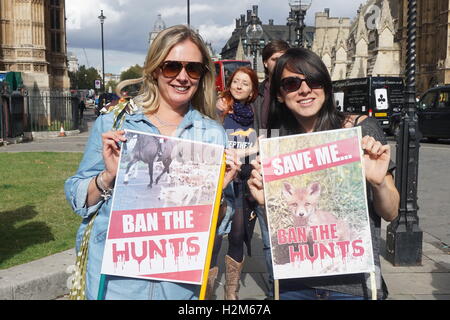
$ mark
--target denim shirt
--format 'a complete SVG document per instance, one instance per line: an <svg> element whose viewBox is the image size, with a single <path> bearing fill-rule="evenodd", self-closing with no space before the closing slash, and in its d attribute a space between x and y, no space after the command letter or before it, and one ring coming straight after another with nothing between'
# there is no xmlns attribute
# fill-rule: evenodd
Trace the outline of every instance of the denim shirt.
<svg viewBox="0 0 450 320"><path fill-rule="evenodd" d="M89 242L86 278L86 299L96 299L98 292L102 260L111 207L111 196L107 201L101 200L95 205L88 207L86 205L88 186L91 180L105 168L102 153L102 133L109 131L113 128L114 114L109 113L99 116L96 120L86 146L83 158L76 174L68 179L65 184L66 197L75 213L81 216L83 220L78 230L76 238L76 250L79 251L84 231L92 215L98 211L98 215L95 219ZM134 299L174 300L197 299L201 287L197 285L129 278L107 275L105 283L105 299ZM215 121L208 118L190 106L189 110L178 127L175 136L179 138L226 146L226 135L222 126ZM159 130L152 124L142 111L134 114L126 114L122 128L156 134L160 134ZM233 192L225 192L229 195Z"/></svg>

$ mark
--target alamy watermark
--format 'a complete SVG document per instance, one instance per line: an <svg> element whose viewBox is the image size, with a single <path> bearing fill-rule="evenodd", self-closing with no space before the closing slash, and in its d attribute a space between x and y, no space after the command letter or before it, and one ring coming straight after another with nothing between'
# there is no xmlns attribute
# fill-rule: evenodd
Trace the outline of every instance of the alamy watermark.
<svg viewBox="0 0 450 320"><path fill-rule="evenodd" d="M366 22L366 26L368 30L373 30L378 29L380 25L382 9L379 6L375 5L370 5L364 13L365 20Z"/></svg>

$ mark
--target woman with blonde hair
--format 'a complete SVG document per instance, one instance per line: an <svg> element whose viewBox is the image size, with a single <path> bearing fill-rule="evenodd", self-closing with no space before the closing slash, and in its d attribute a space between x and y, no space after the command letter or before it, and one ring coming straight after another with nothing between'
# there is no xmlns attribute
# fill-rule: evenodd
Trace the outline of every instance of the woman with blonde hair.
<svg viewBox="0 0 450 320"><path fill-rule="evenodd" d="M142 84L138 97L123 101L106 113L97 118L89 138L83 158L76 174L67 180L65 186L66 196L73 209L83 220L77 234L76 248L78 253L77 266L82 273L74 283L71 299L96 299L100 283L101 265L111 206L111 195L114 190L114 183L117 170L121 143L126 141L123 129L127 129L222 145L226 146L226 135L220 124L215 121L215 102L213 65L203 41L199 35L188 27L179 25L163 30L156 38L149 49L141 78L122 82L116 87L119 94L127 86L133 84ZM196 299L199 294L200 286L159 281L106 276L104 295L103 299ZM233 179L238 165L230 159L227 164L224 186Z"/></svg>
<svg viewBox="0 0 450 320"><path fill-rule="evenodd" d="M119 97L124 87L136 84L142 84L140 94L133 100L139 104L149 113L154 113L160 105L161 94L158 84L158 79L154 76L165 62L168 54L175 45L189 39L197 48L201 53L200 64L196 64L186 65L186 71L203 75L199 79L198 88L192 96L191 102L193 107L203 114L211 118L216 118L215 107L216 102L214 65L206 47L200 36L193 30L183 25L179 25L161 31L151 44L146 58L142 78L126 80L122 82L116 87L116 91ZM163 67L173 72L180 70L180 65L176 63L167 64ZM181 59L183 54L181 51Z"/></svg>

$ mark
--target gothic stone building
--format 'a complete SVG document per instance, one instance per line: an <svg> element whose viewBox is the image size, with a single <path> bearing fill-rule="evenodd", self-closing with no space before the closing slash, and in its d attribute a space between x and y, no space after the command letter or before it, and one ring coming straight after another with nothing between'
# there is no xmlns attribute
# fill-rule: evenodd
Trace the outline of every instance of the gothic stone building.
<svg viewBox="0 0 450 320"><path fill-rule="evenodd" d="M397 0L369 0L359 8L355 19L331 17L328 9L323 12L316 13L316 34L312 50L316 52L323 59L329 70L333 80L340 80L350 78L357 78L369 76L402 76L402 70L399 63L401 52L400 44L395 41L397 19L399 6Z"/></svg>
<svg viewBox="0 0 450 320"><path fill-rule="evenodd" d="M65 0L0 0L0 71L11 71L22 72L23 83L28 89L51 90L64 90L70 87L67 68L67 53L65 23Z"/></svg>
<svg viewBox="0 0 450 320"><path fill-rule="evenodd" d="M315 27L306 27L304 31L305 44L320 56L328 68L333 80L371 76L402 76L402 71L398 62L401 56L401 44L395 41L399 5L397 0L368 0L365 4L360 6L355 19L330 17L329 8L315 14ZM252 59L245 45L246 38L245 33L246 26L250 23L252 11L248 9L247 16L241 14L241 18L236 20L236 28L221 53L223 59ZM271 19L268 25L262 24L264 32L263 39L266 43L273 39L282 39L294 44L295 36L294 28L286 25L274 25ZM261 59L258 59L258 71L262 70Z"/></svg>
<svg viewBox="0 0 450 320"><path fill-rule="evenodd" d="M407 14L408 0L369 0L359 8L356 18L350 22L345 18L330 18L328 10L316 14L316 32L313 50L320 55L327 65L334 80L372 76L404 76L405 70L407 49ZM417 1L416 82L417 93L421 94L435 85L450 84L450 0L428 0L426 1Z"/></svg>
<svg viewBox="0 0 450 320"><path fill-rule="evenodd" d="M252 10L247 10L247 14L241 14L239 18L236 19L236 24L231 36L223 48L220 54L222 59L243 60L247 60L253 63L253 57L248 45L251 42L247 39L246 30L247 26L251 23L251 17L253 13L258 17L258 6L254 5ZM260 49L257 54L257 70L259 78L264 78L264 69L261 57L261 49L269 42L276 39L286 41L292 45L295 43L295 27L286 25L288 24L280 25L274 24L274 20L270 19L268 24L261 24L263 31L263 35L260 41ZM314 39L314 27L306 26L303 31L304 46L311 47Z"/></svg>
<svg viewBox="0 0 450 320"><path fill-rule="evenodd" d="M417 1L417 38L416 49L417 53L416 62L416 88L418 93L424 93L427 89L436 85L450 84L450 0L427 0L425 1ZM402 70L404 70L406 63L407 25L407 13L408 1L404 0L399 1L400 8L399 15L399 25L396 37L401 44L402 48L401 61Z"/></svg>

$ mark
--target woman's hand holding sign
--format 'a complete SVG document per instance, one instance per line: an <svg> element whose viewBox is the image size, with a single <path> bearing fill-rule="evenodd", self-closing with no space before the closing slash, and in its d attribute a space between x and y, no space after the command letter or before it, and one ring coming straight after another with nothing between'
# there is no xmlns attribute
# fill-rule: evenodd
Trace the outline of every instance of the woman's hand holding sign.
<svg viewBox="0 0 450 320"><path fill-rule="evenodd" d="M239 159L238 155L234 149L225 149L226 161L225 178L224 176L223 189L227 187L230 182L234 180L240 170L240 167L242 164Z"/></svg>
<svg viewBox="0 0 450 320"><path fill-rule="evenodd" d="M112 184L115 178L118 166L120 151L119 142L125 142L126 140L125 135L124 137L125 132L123 129L118 131L109 131L102 134L103 154L103 158L105 165L105 172L104 174L105 182L109 182Z"/></svg>
<svg viewBox="0 0 450 320"><path fill-rule="evenodd" d="M102 197L101 193L99 189L97 178L101 175L100 179L103 187L110 188L113 186L118 166L120 151L119 142L123 142L127 139L124 137L125 131L122 130L118 131L112 131L112 130L102 134L101 138L102 140L102 154L105 167L104 171L100 172L95 178L91 179L88 189L86 204L88 207L96 204Z"/></svg>
<svg viewBox="0 0 450 320"><path fill-rule="evenodd" d="M264 197L264 193L262 173L262 168L260 160L260 159L259 155L255 160L251 161L251 165L252 165L254 169L252 170L251 175L247 182L251 193L252 195L259 205L264 205L265 202Z"/></svg>
<svg viewBox="0 0 450 320"><path fill-rule="evenodd" d="M362 148L364 152L364 159L366 179L371 185L378 186L384 183L388 168L390 159L390 145L384 145L370 136L365 136L361 141Z"/></svg>
<svg viewBox="0 0 450 320"><path fill-rule="evenodd" d="M362 148L364 152L364 160L366 180L372 185L374 194L374 206L378 214L387 221L391 221L398 215L399 201L399 195L396 188L392 174L388 170L390 158L390 145L383 145L372 137L366 135L361 141Z"/></svg>

